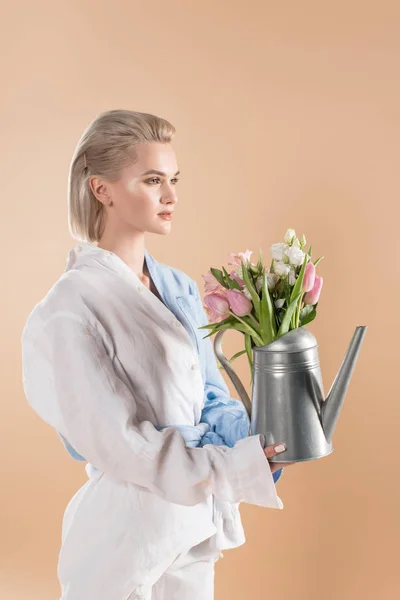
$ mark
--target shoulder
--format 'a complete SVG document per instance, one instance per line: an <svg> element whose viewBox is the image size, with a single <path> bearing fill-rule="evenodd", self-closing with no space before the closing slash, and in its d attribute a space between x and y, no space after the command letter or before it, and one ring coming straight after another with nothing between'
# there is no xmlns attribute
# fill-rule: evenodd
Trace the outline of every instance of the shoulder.
<svg viewBox="0 0 400 600"><path fill-rule="evenodd" d="M160 262L153 257L150 257L154 267L157 268L160 279L162 284L168 286L169 290L176 296L181 295L193 295L199 298L199 293L196 281L188 274L180 268Z"/></svg>
<svg viewBox="0 0 400 600"><path fill-rule="evenodd" d="M71 270L63 274L51 287L45 295L33 307L27 317L22 332L22 341L25 342L33 341L39 333L43 331L47 324L55 318L60 319L64 318L69 322L74 322L83 326L89 325L90 313L87 303L85 301L85 296L82 292L82 278L79 272Z"/></svg>

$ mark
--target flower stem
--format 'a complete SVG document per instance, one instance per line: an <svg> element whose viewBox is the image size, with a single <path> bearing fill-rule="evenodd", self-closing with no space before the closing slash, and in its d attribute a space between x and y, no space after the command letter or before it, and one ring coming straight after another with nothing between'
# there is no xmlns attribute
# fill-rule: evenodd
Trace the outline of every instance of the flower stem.
<svg viewBox="0 0 400 600"><path fill-rule="evenodd" d="M250 313L247 315L254 325L257 332L259 335L259 331L260 325L257 319Z"/></svg>
<svg viewBox="0 0 400 600"><path fill-rule="evenodd" d="M299 299L298 305L296 313L295 325L295 329L299 327L299 323L301 306L304 294L306 293L304 292L303 292Z"/></svg>

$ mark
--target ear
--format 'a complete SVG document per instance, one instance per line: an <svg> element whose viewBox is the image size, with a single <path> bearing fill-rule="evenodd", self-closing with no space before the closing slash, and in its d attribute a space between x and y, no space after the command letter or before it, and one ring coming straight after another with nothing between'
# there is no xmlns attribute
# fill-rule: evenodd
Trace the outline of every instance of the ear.
<svg viewBox="0 0 400 600"><path fill-rule="evenodd" d="M110 195L110 190L108 189L106 181L96 176L94 176L89 178L89 185L93 194L96 198L99 201L106 206L108 205L112 205L112 201Z"/></svg>

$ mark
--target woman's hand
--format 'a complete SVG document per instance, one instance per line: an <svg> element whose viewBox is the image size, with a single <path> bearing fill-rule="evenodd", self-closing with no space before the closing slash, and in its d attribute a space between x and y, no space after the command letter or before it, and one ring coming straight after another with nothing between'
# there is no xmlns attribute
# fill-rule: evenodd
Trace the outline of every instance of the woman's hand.
<svg viewBox="0 0 400 600"><path fill-rule="evenodd" d="M268 446L263 449L265 455L268 459L273 457L287 450L285 444L279 443L280 444L275 444ZM289 462L285 463L273 462L268 461L271 469L271 474L278 470L297 463L293 462Z"/></svg>

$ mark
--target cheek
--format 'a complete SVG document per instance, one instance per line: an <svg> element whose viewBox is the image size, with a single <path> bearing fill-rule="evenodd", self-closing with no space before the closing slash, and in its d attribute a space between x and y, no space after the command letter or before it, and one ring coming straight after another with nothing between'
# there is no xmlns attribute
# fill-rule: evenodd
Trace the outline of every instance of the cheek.
<svg viewBox="0 0 400 600"><path fill-rule="evenodd" d="M151 187L144 187L136 182L128 182L121 190L121 200L120 205L123 211L129 215L135 214L137 216L144 216L147 214L151 215L154 211L154 207L158 205L158 194L156 189Z"/></svg>
<svg viewBox="0 0 400 600"><path fill-rule="evenodd" d="M129 197L132 202L142 203L151 202L154 197L156 197L157 192L155 188L134 180L127 183L124 187L124 192L127 197Z"/></svg>
<svg viewBox="0 0 400 600"><path fill-rule="evenodd" d="M126 193L131 194L138 194L139 190L140 190L140 186L137 180L130 180L132 181L127 181L127 182L124 187Z"/></svg>
<svg viewBox="0 0 400 600"><path fill-rule="evenodd" d="M133 181L125 183L121 190L122 195L125 204L132 205L136 205L140 204L143 200L144 193L143 188L139 185L137 181Z"/></svg>

